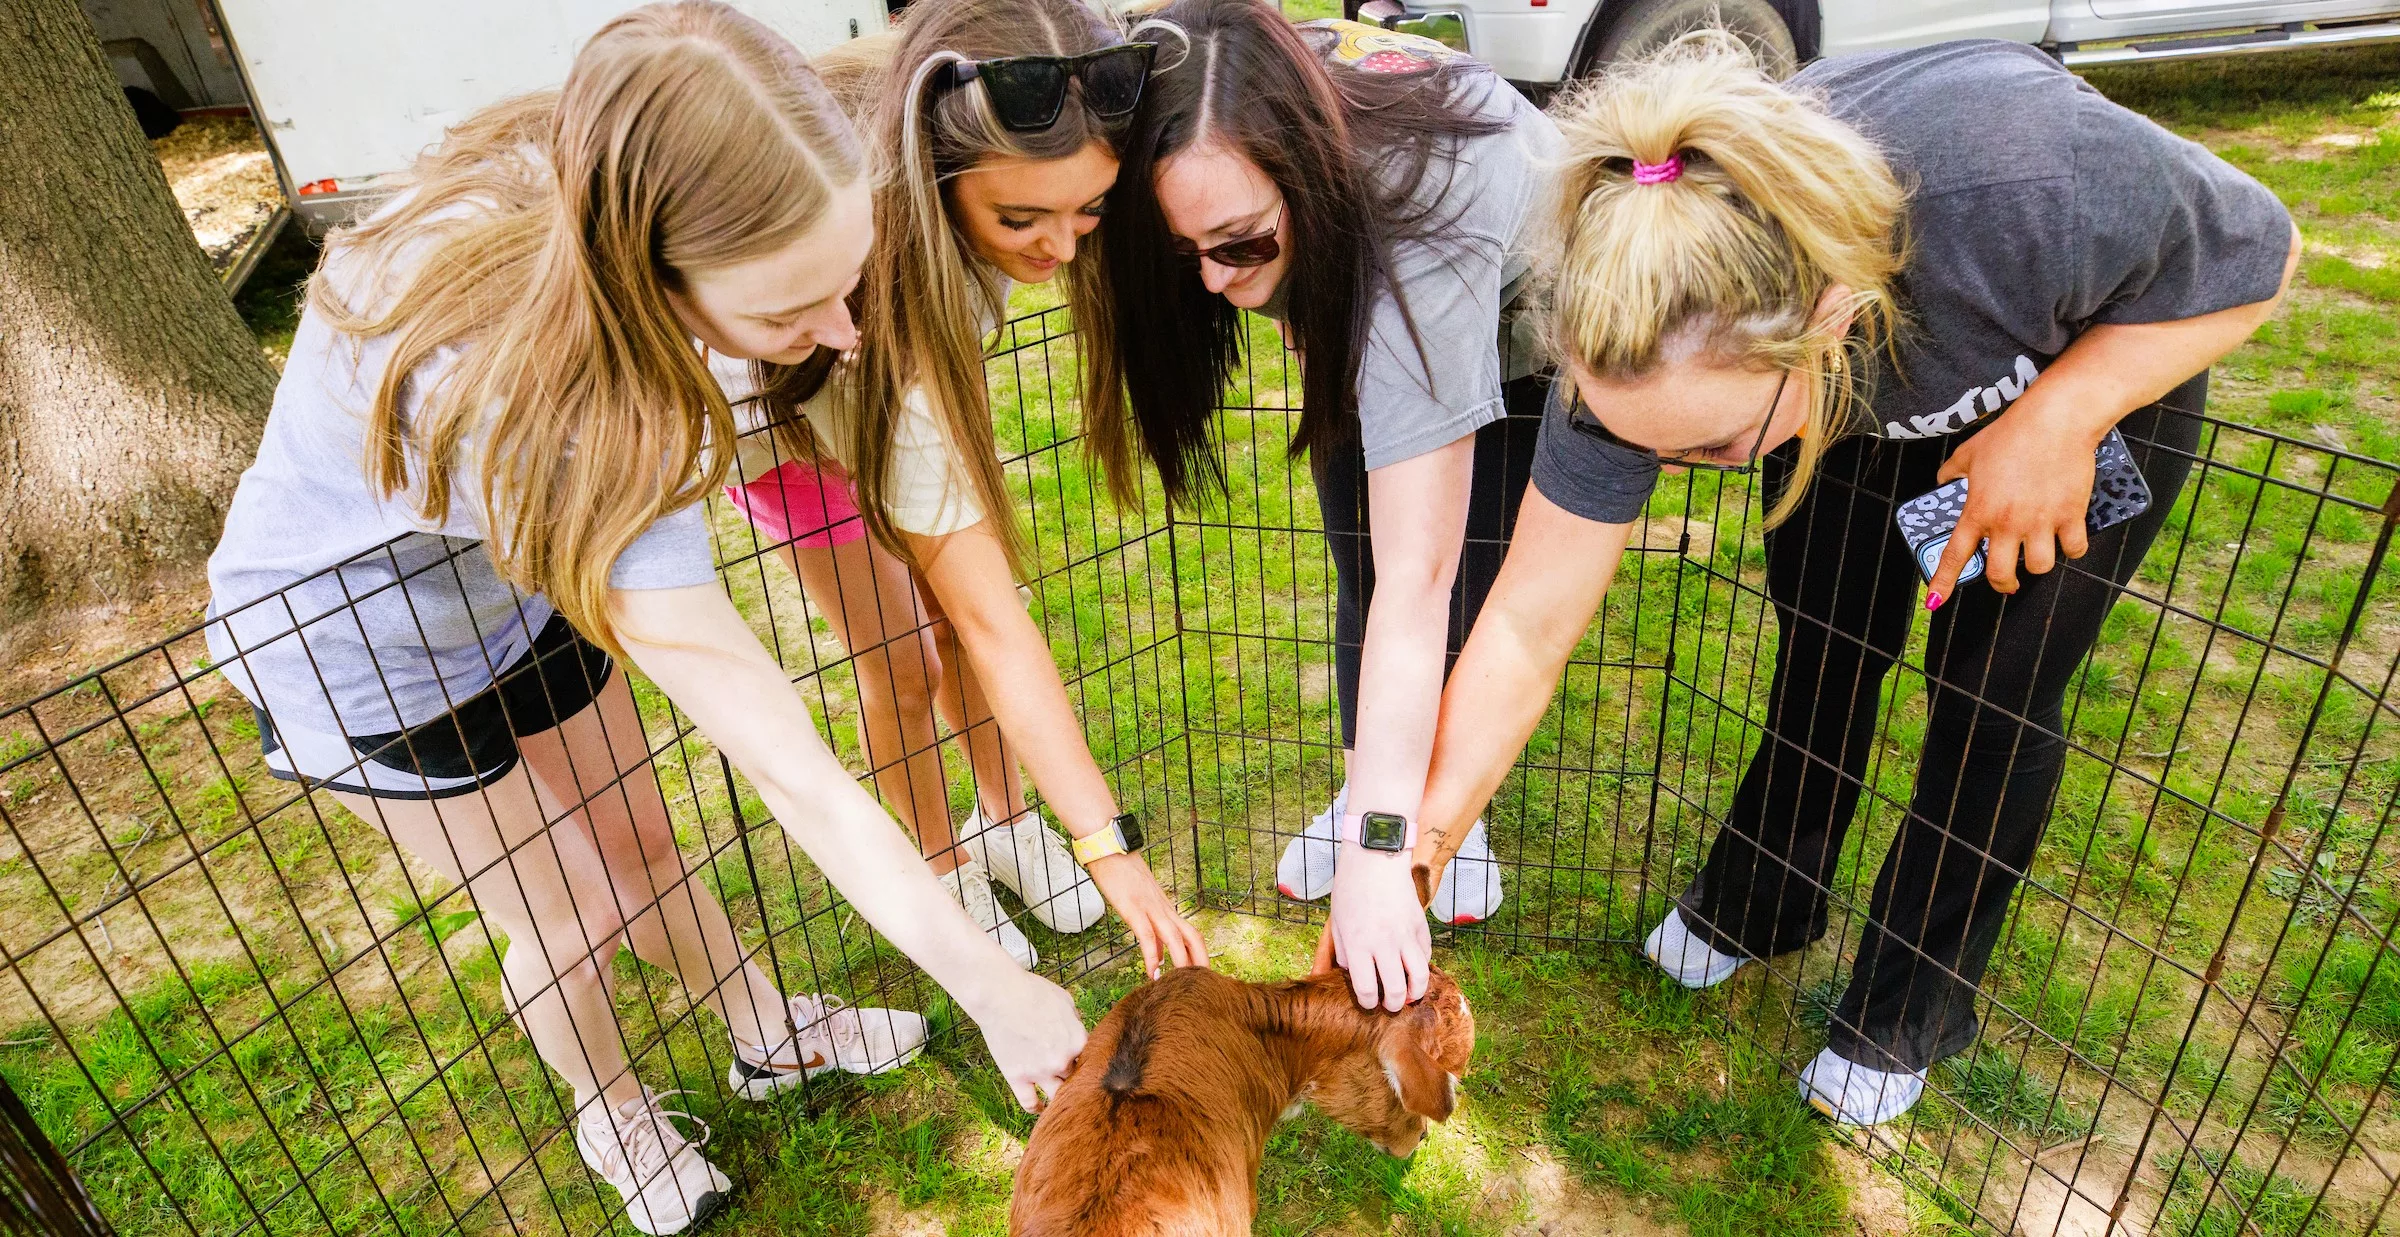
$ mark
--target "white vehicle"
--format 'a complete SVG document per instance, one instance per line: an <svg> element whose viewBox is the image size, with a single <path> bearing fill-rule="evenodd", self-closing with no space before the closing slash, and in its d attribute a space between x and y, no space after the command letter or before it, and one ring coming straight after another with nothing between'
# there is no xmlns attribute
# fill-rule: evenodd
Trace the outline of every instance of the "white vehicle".
<svg viewBox="0 0 2400 1237"><path fill-rule="evenodd" d="M319 233L388 193L388 182L456 121L492 101L563 82L576 49L609 18L632 6L633 0L411 0L407 3L303 0L84 0L84 7L126 86L147 89L176 108L247 103L274 159L285 191L302 222ZM888 19L883 0L730 0L811 53L883 27Z"/></svg>
<svg viewBox="0 0 2400 1237"><path fill-rule="evenodd" d="M2071 67L2400 41L2400 0L1504 0L1345 0L1345 10L1356 19L1437 39L1487 62L1536 98L1615 59L1640 53L1713 18L1746 37L1786 69L1821 56L1985 36L2041 46Z"/></svg>

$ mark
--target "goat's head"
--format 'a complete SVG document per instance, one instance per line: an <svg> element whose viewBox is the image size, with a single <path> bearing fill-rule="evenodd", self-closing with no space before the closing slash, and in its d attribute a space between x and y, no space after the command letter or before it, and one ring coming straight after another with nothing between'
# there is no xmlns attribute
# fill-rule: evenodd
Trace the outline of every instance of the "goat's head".
<svg viewBox="0 0 2400 1237"><path fill-rule="evenodd" d="M1423 1139L1428 1120L1446 1120L1455 1108L1457 1083L1467 1068L1474 1041L1474 1023L1465 996L1450 977L1436 969L1425 998L1397 1014L1360 1013L1372 1022L1372 1031L1360 1049L1327 1064L1309 1085L1307 1095L1326 1115L1396 1156L1410 1155Z"/></svg>

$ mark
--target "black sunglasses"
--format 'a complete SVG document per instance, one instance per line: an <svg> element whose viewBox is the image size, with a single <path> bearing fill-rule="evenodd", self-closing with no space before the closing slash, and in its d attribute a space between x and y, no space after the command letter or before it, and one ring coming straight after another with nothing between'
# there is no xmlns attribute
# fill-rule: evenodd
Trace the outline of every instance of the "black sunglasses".
<svg viewBox="0 0 2400 1237"><path fill-rule="evenodd" d="M1266 265L1280 256L1280 246L1277 234L1282 209L1279 205L1274 219L1261 232L1229 240L1204 250L1180 237L1172 238L1171 245L1185 258L1195 262L1206 260L1231 268L1251 268Z"/></svg>
<svg viewBox="0 0 2400 1237"><path fill-rule="evenodd" d="M1758 434L1744 462L1736 464L1690 459L1685 452L1668 456L1648 447L1626 441L1609 430L1586 405L1578 387L1569 412L1569 423L1576 431L1630 452L1648 457L1658 464L1700 471L1747 473L1756 470L1762 454L1766 437L1774 421L1789 375L1788 369L1779 379L1778 386L1765 411Z"/></svg>
<svg viewBox="0 0 2400 1237"><path fill-rule="evenodd" d="M948 81L952 89L980 79L996 117L1005 129L1020 132L1042 131L1054 125L1062 111L1070 78L1080 82L1083 101L1095 115L1107 121L1132 114L1139 102L1156 53L1156 43L1129 42L1070 57L1038 55L952 62Z"/></svg>

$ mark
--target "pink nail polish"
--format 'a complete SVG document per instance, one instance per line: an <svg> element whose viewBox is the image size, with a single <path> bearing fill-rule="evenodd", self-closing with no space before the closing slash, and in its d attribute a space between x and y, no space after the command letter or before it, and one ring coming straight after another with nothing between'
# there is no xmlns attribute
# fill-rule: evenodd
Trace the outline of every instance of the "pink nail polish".
<svg viewBox="0 0 2400 1237"><path fill-rule="evenodd" d="M1928 593L1925 603L1926 610L1930 612L1938 609L1944 602L1944 597L1938 593Z"/></svg>

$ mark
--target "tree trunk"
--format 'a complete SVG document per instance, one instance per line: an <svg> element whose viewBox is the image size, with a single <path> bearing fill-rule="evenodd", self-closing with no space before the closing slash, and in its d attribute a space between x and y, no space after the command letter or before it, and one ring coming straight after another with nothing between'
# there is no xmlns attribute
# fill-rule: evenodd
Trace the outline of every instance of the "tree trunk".
<svg viewBox="0 0 2400 1237"><path fill-rule="evenodd" d="M276 380L195 241L76 0L0 0L0 625L70 603L127 601L164 579L187 578L213 546L237 479L254 454Z"/></svg>

